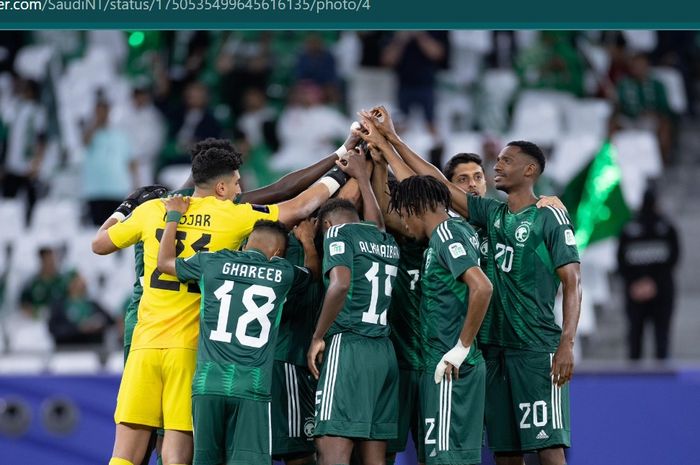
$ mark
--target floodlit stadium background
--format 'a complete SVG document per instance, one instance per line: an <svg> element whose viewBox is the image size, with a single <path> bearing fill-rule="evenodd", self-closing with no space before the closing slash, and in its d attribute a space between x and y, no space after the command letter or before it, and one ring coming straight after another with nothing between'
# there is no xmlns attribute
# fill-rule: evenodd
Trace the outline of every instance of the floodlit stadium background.
<svg viewBox="0 0 700 465"><path fill-rule="evenodd" d="M245 190L265 185L334 151L344 139L357 111L383 103L393 112L406 141L421 155L441 163L460 151L482 154L489 179L496 154L509 140L526 139L541 144L549 158L546 172L538 187L539 193L561 195L572 213L582 254L583 303L577 348L579 368L572 385L572 464L692 464L690 446L700 410L699 373L692 368L700 359L698 306L700 292L693 265L699 257L693 241L700 229L697 94L700 72L700 35L694 31L626 31L622 32L452 31L437 34L446 52L433 67L387 66L381 52L393 41L391 33L320 32L76 31L0 32L0 135L3 191L9 191L10 174L33 156L39 142L45 150L32 185L38 197L27 223L27 190L0 199L0 453L7 464L91 464L108 462L113 438L112 413L122 364L121 319L134 279L133 253L128 250L105 258L92 255L89 245L95 231L88 206L95 199L121 200L134 186L159 182L175 189L188 177L187 143L207 136L232 138L245 156L243 182ZM672 319L670 360L628 363L622 282L616 275L616 238L629 213L638 210L649 179L655 180L663 211L680 232L681 260L676 270L675 312ZM100 342L83 345L55 344L55 331L50 331L50 305L31 305L25 284L39 271L39 248L54 248L61 277L82 275L88 296L113 319ZM108 103L110 139L91 148L82 137L95 119L97 102ZM417 105L406 115L399 115L401 81L421 89L414 101L435 103L432 126ZM90 150L115 150L106 166L88 162ZM653 356L651 327L644 345L647 359ZM40 131L27 122L36 117ZM409 453L401 463L413 463ZM26 93L36 96L30 106Z"/></svg>

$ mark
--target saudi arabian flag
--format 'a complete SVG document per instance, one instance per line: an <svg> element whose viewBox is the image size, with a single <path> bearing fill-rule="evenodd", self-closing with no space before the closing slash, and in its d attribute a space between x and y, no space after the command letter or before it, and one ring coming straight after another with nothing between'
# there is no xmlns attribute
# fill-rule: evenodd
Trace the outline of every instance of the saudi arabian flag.
<svg viewBox="0 0 700 465"><path fill-rule="evenodd" d="M621 186L621 170L617 162L617 152L614 146L610 141L606 141L596 155L584 168L581 172L572 179L566 187L561 199L567 208L576 228L576 238L579 251L583 251L587 246L597 241L612 237L618 237L625 223L632 217L630 211L625 201Z"/></svg>

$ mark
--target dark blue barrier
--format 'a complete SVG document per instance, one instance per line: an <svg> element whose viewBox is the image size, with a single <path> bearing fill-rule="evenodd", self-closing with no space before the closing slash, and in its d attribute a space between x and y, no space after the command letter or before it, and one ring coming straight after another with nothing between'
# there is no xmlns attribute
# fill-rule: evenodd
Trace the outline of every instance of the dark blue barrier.
<svg viewBox="0 0 700 465"><path fill-rule="evenodd" d="M665 374L578 374L572 385L572 433L573 447L569 452L569 465L693 465L700 463L695 446L700 427L700 371ZM0 442L0 463L11 465L107 465L111 453L114 432L113 413L119 378L111 376L17 376L0 378L0 413ZM8 417L18 419L21 404L27 405L31 420L25 433L18 437L11 437L6 429ZM411 465L415 463L414 453L399 457L398 464ZM76 406L77 417L71 417L72 405ZM71 418L76 422L71 430Z"/></svg>

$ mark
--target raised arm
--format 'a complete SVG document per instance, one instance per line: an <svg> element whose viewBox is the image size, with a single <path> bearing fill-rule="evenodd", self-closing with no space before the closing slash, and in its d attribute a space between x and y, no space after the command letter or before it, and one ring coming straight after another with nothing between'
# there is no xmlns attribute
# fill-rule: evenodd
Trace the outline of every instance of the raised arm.
<svg viewBox="0 0 700 465"><path fill-rule="evenodd" d="M247 192L242 193L240 197L240 203L270 204L284 201L296 196L309 187L325 173L335 166L335 162L338 158L338 156L355 147L360 140L359 137L351 133L339 150L310 166L285 175L276 182L267 186Z"/></svg>
<svg viewBox="0 0 700 465"><path fill-rule="evenodd" d="M108 229L119 222L123 221L127 217L140 205L150 200L160 197L165 194L167 190L164 186L156 185L140 187L130 194L119 206L115 211L103 224L97 232L95 237L92 242L92 252L99 255L108 255L120 249L113 243L108 233Z"/></svg>
<svg viewBox="0 0 700 465"><path fill-rule="evenodd" d="M556 272L562 284L563 296L563 317L562 332L559 345L552 361L552 374L553 380L558 386L562 386L572 378L574 369L574 362L573 349L580 313L582 294L580 279L580 263L570 263L558 268Z"/></svg>
<svg viewBox="0 0 700 465"><path fill-rule="evenodd" d="M369 175L366 168L364 152L360 148L360 151L350 151L345 166L341 161L337 162L338 166L347 174L356 179L359 187L362 198L364 219L375 223L380 230L385 231L384 219L373 191Z"/></svg>
<svg viewBox="0 0 700 465"><path fill-rule="evenodd" d="M320 280L321 272L321 262L316 248L314 244L314 240L316 228L316 219L310 220L308 219L303 221L293 229L293 233L302 245L304 253L304 266L310 270L313 276L315 281Z"/></svg>
<svg viewBox="0 0 700 465"><path fill-rule="evenodd" d="M315 379L318 379L320 375L319 364L323 363L323 354L325 350L325 345L324 336L343 308L350 287L351 277L351 270L345 266L335 266L330 271L330 282L323 303L321 313L314 332L307 356L307 361L308 367Z"/></svg>
<svg viewBox="0 0 700 465"><path fill-rule="evenodd" d="M405 228L397 212L389 210L390 203L390 199L388 183L388 174L387 163L384 159L380 151L371 148L372 157L374 164L374 168L372 172L371 181L373 191L384 218L385 224L387 229L396 234L405 235Z"/></svg>
<svg viewBox="0 0 700 465"><path fill-rule="evenodd" d="M369 120L385 138L388 142L396 151L405 164L416 174L431 176L443 182L449 188L452 199L452 208L467 219L468 217L468 198L465 192L446 178L439 168L433 165L421 157L416 153L400 138L395 130L391 117L388 111L384 106L374 107L370 112L362 112L363 122ZM393 170L392 160L387 158Z"/></svg>
<svg viewBox="0 0 700 465"><path fill-rule="evenodd" d="M448 379L459 378L459 367L469 354L470 348L482 323L487 310L493 290L491 282L477 265L470 268L461 275L460 280L468 286L469 292L469 298L466 317L457 343L454 348L446 353L436 368L434 381L438 383L442 380L443 372L447 374Z"/></svg>
<svg viewBox="0 0 700 465"><path fill-rule="evenodd" d="M177 227L181 217L187 210L189 206L189 197L175 196L165 199L166 212L166 222L163 234L160 240L157 263L157 267L160 272L176 277L176 237Z"/></svg>

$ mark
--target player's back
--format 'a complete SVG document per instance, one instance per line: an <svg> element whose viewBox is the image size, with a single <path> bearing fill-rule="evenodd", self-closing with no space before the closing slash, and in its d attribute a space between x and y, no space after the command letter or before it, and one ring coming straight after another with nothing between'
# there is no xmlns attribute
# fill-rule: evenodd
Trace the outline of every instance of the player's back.
<svg viewBox="0 0 700 465"><path fill-rule="evenodd" d="M158 251L165 224L165 206L159 198L142 204L125 220L109 229L111 237L116 246L123 247L142 241L144 249L144 268L143 293L138 311L138 323L135 328L132 343L132 350L140 348L196 348L198 329L197 311L199 307L200 293L195 283L183 284L174 277L161 273L157 268ZM257 211L249 204L238 204L210 197L192 197L188 210L181 218L176 235L176 255L181 258L192 256L196 251L217 251L223 249L237 249L244 238L249 235L257 218L276 219L276 206L271 213Z"/></svg>
<svg viewBox="0 0 700 465"><path fill-rule="evenodd" d="M203 292L200 322L200 333L196 371L193 383L193 394L209 394L235 396L255 400L269 400L271 370L282 307L295 279L295 269L287 260L275 257L270 260L259 250L250 249L240 252L225 250L211 254L199 254L201 277L199 285Z"/></svg>
<svg viewBox="0 0 700 465"><path fill-rule="evenodd" d="M347 331L370 337L388 336L390 331L387 322L387 314L391 300L393 282L397 275L400 253L394 238L389 234L378 229L373 223L364 222L335 225L328 230L324 242L324 279L329 280L328 272L332 267L340 265L350 268L352 274L350 288L343 308L331 327L329 334Z"/></svg>
<svg viewBox="0 0 700 465"><path fill-rule="evenodd" d="M421 351L420 303L422 298L421 271L423 258L426 248L426 244L407 238L399 237L397 241L400 252L400 258L397 275L393 285L392 297L388 316L392 341L396 350L399 367L403 369L419 370L423 369Z"/></svg>

